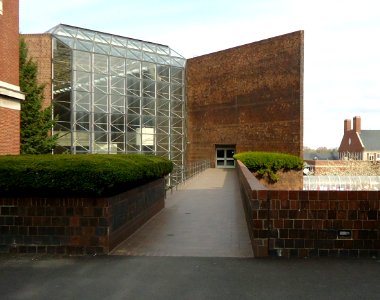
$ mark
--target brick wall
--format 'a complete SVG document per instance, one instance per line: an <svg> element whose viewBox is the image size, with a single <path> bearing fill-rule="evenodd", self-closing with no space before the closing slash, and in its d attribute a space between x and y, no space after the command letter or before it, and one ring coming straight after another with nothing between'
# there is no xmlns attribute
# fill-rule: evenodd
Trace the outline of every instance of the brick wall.
<svg viewBox="0 0 380 300"><path fill-rule="evenodd" d="M374 191L270 191L260 185L244 165L238 162L238 170L244 205L255 257L263 257L271 255L288 257L293 256L301 257L316 256L342 256L367 257L380 255L380 191Z"/></svg>
<svg viewBox="0 0 380 300"><path fill-rule="evenodd" d="M125 239L157 212L164 207L165 189L164 179L160 179L118 195L106 198L0 198L0 252L75 254L107 254L119 243Z"/></svg>
<svg viewBox="0 0 380 300"><path fill-rule="evenodd" d="M20 111L12 109L4 108L0 107L0 155L8 155L6 154L18 155L20 151Z"/></svg>
<svg viewBox="0 0 380 300"><path fill-rule="evenodd" d="M303 32L300 31L210 54L187 60L186 79L187 83L188 137L187 161L208 160L214 162L215 154L215 145L236 145L237 152L254 150L283 152L301 156L302 151L303 127Z"/></svg>
<svg viewBox="0 0 380 300"><path fill-rule="evenodd" d="M0 81L2 81L12 85L19 86L19 0L3 0L3 15L0 15Z"/></svg>
<svg viewBox="0 0 380 300"><path fill-rule="evenodd" d="M44 95L44 101L43 108L51 105L52 97L52 38L51 34L24 34L21 35L24 39L28 47L28 57L38 64L38 74L37 79L39 84L45 84Z"/></svg>

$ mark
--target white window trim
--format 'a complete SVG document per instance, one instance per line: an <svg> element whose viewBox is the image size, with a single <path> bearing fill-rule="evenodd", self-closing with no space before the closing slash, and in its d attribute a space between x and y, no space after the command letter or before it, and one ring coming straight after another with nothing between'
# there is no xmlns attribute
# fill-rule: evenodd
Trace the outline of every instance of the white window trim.
<svg viewBox="0 0 380 300"><path fill-rule="evenodd" d="M0 0L0 15L3 15L3 0Z"/></svg>

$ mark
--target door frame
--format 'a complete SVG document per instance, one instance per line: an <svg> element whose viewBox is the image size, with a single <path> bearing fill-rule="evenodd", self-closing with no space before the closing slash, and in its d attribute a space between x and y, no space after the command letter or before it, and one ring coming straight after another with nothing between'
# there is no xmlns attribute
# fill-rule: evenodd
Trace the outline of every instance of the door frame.
<svg viewBox="0 0 380 300"><path fill-rule="evenodd" d="M215 147L215 168L235 168L235 160L231 157L236 153L236 145L220 145L216 144ZM218 149L219 151L224 150L223 157L219 156L218 158ZM232 151L232 156L230 155L231 153L228 153L228 151ZM219 163L223 161L223 165Z"/></svg>

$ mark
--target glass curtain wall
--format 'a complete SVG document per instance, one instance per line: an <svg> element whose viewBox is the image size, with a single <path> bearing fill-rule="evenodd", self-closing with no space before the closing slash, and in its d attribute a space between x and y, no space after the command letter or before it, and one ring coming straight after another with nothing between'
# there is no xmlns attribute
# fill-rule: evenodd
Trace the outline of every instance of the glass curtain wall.
<svg viewBox="0 0 380 300"><path fill-rule="evenodd" d="M169 158L174 162L177 168L182 168L184 162L185 140L185 100L184 81L186 60L167 46L132 39L65 25L58 25L49 31L53 37L53 103L54 113L60 117L54 130L62 134L56 152L85 153L149 153Z"/></svg>

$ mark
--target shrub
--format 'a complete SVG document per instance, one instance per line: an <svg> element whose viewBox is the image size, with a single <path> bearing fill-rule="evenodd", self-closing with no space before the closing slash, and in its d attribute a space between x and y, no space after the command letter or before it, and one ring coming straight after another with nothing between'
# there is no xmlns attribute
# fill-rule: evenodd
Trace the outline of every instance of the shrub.
<svg viewBox="0 0 380 300"><path fill-rule="evenodd" d="M270 182L277 182L279 178L276 173L280 170L286 171L293 170L301 170L303 166L303 160L296 156L287 154L266 152L242 152L234 155L234 159L239 160L250 170L253 172L256 172L259 177L267 177Z"/></svg>
<svg viewBox="0 0 380 300"><path fill-rule="evenodd" d="M96 154L94 155L35 155L13 156L4 156L0 157L0 195L13 196L100 196L115 194L137 186L141 184L164 176L168 174L172 171L173 165L171 161L160 157L140 155L100 155Z"/></svg>

